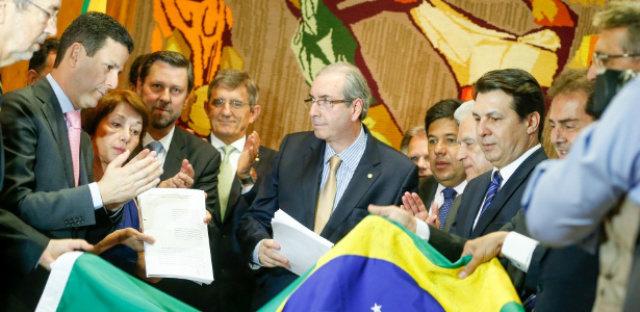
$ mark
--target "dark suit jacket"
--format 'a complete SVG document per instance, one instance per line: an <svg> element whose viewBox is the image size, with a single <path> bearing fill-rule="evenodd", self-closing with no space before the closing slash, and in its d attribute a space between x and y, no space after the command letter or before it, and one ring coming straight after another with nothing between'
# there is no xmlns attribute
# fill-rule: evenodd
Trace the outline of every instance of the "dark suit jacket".
<svg viewBox="0 0 640 312"><path fill-rule="evenodd" d="M88 183L93 182L93 153L89 136L83 132L81 137L79 186L75 187L66 122L57 99L47 79L42 79L33 85L5 94L3 100L3 107L0 120L4 134L5 156L5 173L4 186L0 198L4 208L13 212L31 226L52 238L84 238L88 227L96 224L106 227L112 227L111 222L104 209L94 209Z"/></svg>
<svg viewBox="0 0 640 312"><path fill-rule="evenodd" d="M164 180L171 178L180 171L183 159L187 159L194 168L194 184L191 189L199 189L205 191L207 195L206 205L215 219L213 211L217 205L218 194L217 193L217 178L221 159L219 154L215 148L205 141L195 136L176 126L172 140L164 162L163 169L164 171L160 178Z"/></svg>
<svg viewBox="0 0 640 312"><path fill-rule="evenodd" d="M514 217L521 207L521 199L527 184L528 179L535 166L547 158L543 149L539 148L524 161L497 193L487 209L480 218L475 228L473 228L474 221L482 204L489 187L491 178L492 171L489 171L469 181L462 196L462 201L456 217L456 220L452 226L451 232L463 237L470 238L475 238L485 234L497 231Z"/></svg>
<svg viewBox="0 0 640 312"><path fill-rule="evenodd" d="M212 222L216 222L219 217L215 212L218 205L217 182L220 163L220 155L215 148L205 141L195 136L176 126L170 146L165 159L163 167L164 171L160 178L164 180L168 179L176 175L180 171L183 159L187 159L193 167L194 171L194 184L191 189L199 189L204 191L207 195L206 204L207 208L212 215ZM200 286L190 281L177 279L166 278L155 284L151 284L161 290L188 303L194 305L207 299L201 296L206 293L206 286ZM214 273L214 279L218 278Z"/></svg>
<svg viewBox="0 0 640 312"><path fill-rule="evenodd" d="M419 180L419 187L418 194L420 198L423 202L427 210L429 210L432 204L435 197L438 186L438 183L433 176L432 176Z"/></svg>
<svg viewBox="0 0 640 312"><path fill-rule="evenodd" d="M537 295L535 309L539 311L591 311L595 299L596 285L598 274L598 256L590 254L576 245L558 249L549 248L540 245L534 250L527 274L523 272L506 259L502 261L518 293L522 295L523 299L534 293ZM431 226L429 242L446 257L453 262L459 259L467 239L435 229ZM520 210L500 231L514 231L526 236L530 236L526 227L523 210Z"/></svg>
<svg viewBox="0 0 640 312"><path fill-rule="evenodd" d="M446 232L449 232L452 226L456 219L457 215L457 213L461 204L462 195L457 195L459 196L456 196L450 208L449 213L446 218L442 230Z"/></svg>
<svg viewBox="0 0 640 312"><path fill-rule="evenodd" d="M254 248L262 239L271 238L271 220L278 207L308 228L313 229L317 196L321 182L322 165L326 142L315 137L312 131L287 135L283 140L278 154L274 160L272 170L261 186L258 196L249 210L243 217L238 231L238 235L246 260L251 261ZM405 156L374 138L365 127L368 137L365 151L345 192L321 234L321 236L335 243L345 236L356 224L368 214L367 208L369 204L384 205L399 205L404 191L416 192L418 182L417 167ZM257 279L258 287L254 301L254 308L262 305L282 290L297 277L285 269L262 269Z"/></svg>

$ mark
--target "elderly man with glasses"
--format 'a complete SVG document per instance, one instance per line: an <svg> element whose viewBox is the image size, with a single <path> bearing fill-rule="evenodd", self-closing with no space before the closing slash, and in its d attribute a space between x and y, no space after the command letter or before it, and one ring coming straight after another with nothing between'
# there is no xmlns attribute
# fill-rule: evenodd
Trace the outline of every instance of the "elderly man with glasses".
<svg viewBox="0 0 640 312"><path fill-rule="evenodd" d="M334 243L340 240L366 215L368 204L400 205L403 192L416 192L418 183L418 171L416 166L404 155L374 138L370 132L362 123L369 107L370 90L364 77L355 66L345 63L336 63L326 67L318 73L311 87L310 98L305 101L314 131L287 135L283 140L270 172L260 186L259 194L241 221L238 235L247 261L262 267L257 277L258 287L254 300L254 308L266 303L294 280L296 276L284 269L289 267L289 260L277 252L281 246L271 238L271 219L277 209L281 209L306 227Z"/></svg>

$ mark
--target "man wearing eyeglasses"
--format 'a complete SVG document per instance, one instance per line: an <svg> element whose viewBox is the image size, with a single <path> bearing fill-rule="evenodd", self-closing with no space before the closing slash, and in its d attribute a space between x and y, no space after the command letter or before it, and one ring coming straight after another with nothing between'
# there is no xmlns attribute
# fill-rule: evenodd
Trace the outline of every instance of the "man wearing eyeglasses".
<svg viewBox="0 0 640 312"><path fill-rule="evenodd" d="M597 123L583 130L572 146L572 151L564 161L546 162L537 167L521 203L526 210L526 223L533 237L551 246L557 247L579 244L591 252L600 249L600 266L594 311L636 311L640 305L640 241L640 142L637 137L640 130L637 118L640 114L638 103L640 80L636 78L625 85L609 104ZM609 2L606 8L595 15L594 22L601 30L592 67L589 72L591 80L604 69L628 70L639 71L640 65L640 3L636 1Z"/></svg>
<svg viewBox="0 0 640 312"><path fill-rule="evenodd" d="M250 311L255 282L254 274L242 256L236 234L239 221L254 200L258 191L258 185L264 178L276 153L271 149L260 145L258 133L254 131L248 135L248 129L260 115L261 107L258 103L258 86L248 73L243 71L230 69L219 71L208 86L208 98L205 107L211 126L210 142L221 155L222 159L218 176L218 189L219 203L214 212L214 223L211 227L210 237L215 280L208 289L207 294L194 299L190 304L199 310L218 311Z"/></svg>
<svg viewBox="0 0 640 312"><path fill-rule="evenodd" d="M588 75L589 80L595 80L597 75L607 69L640 71L640 27L638 23L638 16L634 14L636 4L631 1L622 1L621 3L612 5L609 9L602 11L595 15L593 24L600 30L599 38L595 46L595 52L593 56L593 61L589 69Z"/></svg>
<svg viewBox="0 0 640 312"><path fill-rule="evenodd" d="M271 170L260 187L258 196L241 221L238 236L247 261L262 267L257 277L258 286L254 300L254 308L260 307L291 283L297 276L286 270L289 266L288 259L279 254L280 244L271 238L271 219L279 208L309 229L332 242L339 242L367 213L367 206L372 203L400 205L403 192L416 192L418 183L418 169L406 156L377 140L361 122L366 116L371 95L366 80L358 68L350 64L341 62L327 66L318 73L311 87L310 98L305 101L314 132L304 132L287 135L283 140Z"/></svg>

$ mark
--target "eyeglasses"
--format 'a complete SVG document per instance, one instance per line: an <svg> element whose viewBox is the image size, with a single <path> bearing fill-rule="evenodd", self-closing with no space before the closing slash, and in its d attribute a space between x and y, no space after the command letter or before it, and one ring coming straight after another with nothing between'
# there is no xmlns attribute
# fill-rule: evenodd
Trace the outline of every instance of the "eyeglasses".
<svg viewBox="0 0 640 312"><path fill-rule="evenodd" d="M304 100L305 106L308 110L312 107L313 103L316 103L320 109L328 110L332 108L333 105L352 102L350 101L344 100L340 100L318 99L314 99L310 98Z"/></svg>
<svg viewBox="0 0 640 312"><path fill-rule="evenodd" d="M57 11L51 12L41 6L37 4L31 0L23 0L27 3L35 7L40 10L45 14L47 18L47 22L56 23L57 21L57 16L59 11Z"/></svg>
<svg viewBox="0 0 640 312"><path fill-rule="evenodd" d="M220 108L224 107L225 103L229 101L230 108L236 110L242 109L244 105L250 105L250 103L236 100L232 100L220 99L214 99L211 101L211 105L216 108Z"/></svg>
<svg viewBox="0 0 640 312"><path fill-rule="evenodd" d="M593 54L593 61L597 69L600 70L606 69L606 64L608 60L618 58L640 57L640 53L634 53L612 54L606 54L595 52Z"/></svg>

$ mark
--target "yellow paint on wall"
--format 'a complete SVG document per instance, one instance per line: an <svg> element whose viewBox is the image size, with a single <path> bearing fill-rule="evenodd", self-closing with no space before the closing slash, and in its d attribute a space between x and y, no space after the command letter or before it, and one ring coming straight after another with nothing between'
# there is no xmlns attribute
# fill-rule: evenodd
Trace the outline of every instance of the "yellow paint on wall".
<svg viewBox="0 0 640 312"><path fill-rule="evenodd" d="M92 0L89 4L88 9L87 7L87 12L95 12L106 13L107 4L107 0Z"/></svg>

